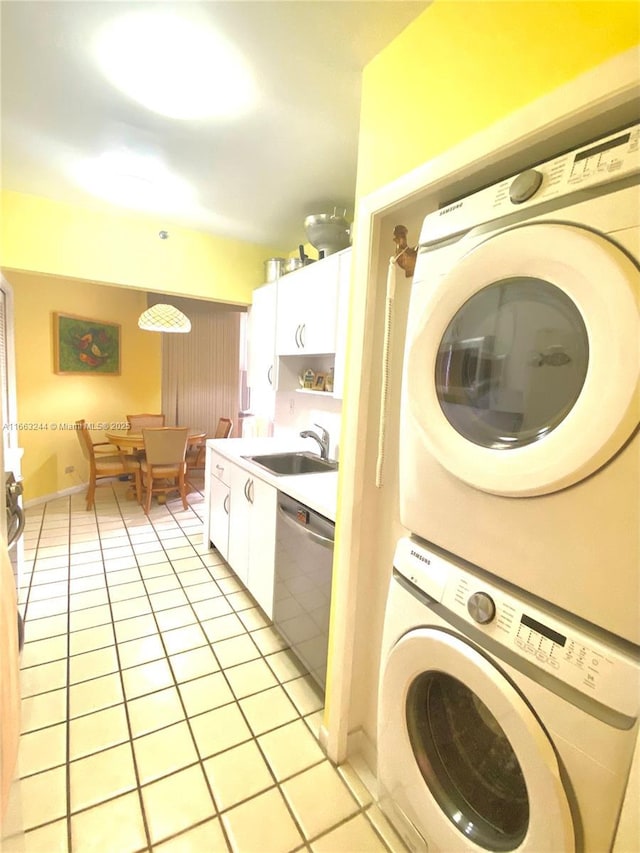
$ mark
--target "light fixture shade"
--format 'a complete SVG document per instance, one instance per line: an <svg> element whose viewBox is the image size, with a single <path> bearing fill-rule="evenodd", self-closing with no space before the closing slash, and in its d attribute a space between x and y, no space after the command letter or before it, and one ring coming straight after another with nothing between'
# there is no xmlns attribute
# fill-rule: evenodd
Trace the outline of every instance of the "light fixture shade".
<svg viewBox="0 0 640 853"><path fill-rule="evenodd" d="M191 323L188 317L175 307L167 304L159 303L152 306L141 314L138 320L138 327L144 330L171 333L187 333L191 331Z"/></svg>

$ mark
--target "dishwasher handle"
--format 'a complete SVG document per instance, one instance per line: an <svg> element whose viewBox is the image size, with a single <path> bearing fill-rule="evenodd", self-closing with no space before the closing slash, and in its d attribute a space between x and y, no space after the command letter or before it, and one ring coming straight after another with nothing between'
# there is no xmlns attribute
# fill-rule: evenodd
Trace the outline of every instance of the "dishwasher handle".
<svg viewBox="0 0 640 853"><path fill-rule="evenodd" d="M333 549L334 545L334 539L322 535L314 531L308 527L298 523L291 515L282 504L278 504L278 510L279 516L284 520L292 527L299 532L306 534L313 541L322 546L329 549Z"/></svg>

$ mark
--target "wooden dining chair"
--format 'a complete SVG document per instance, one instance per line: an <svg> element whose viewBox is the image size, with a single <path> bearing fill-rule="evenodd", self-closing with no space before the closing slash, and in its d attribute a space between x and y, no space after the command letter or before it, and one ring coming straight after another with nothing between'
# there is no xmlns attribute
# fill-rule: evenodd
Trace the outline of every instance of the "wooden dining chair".
<svg viewBox="0 0 640 853"><path fill-rule="evenodd" d="M187 476L192 470L204 469L205 465L206 451L206 439L199 443L191 446L187 450L186 462L187 460ZM212 438L226 438L230 437L233 426L232 420L228 418L220 418L214 434Z"/></svg>
<svg viewBox="0 0 640 853"><path fill-rule="evenodd" d="M217 427L213 438L226 438L230 437L233 427L233 423L231 419L223 417L219 418Z"/></svg>
<svg viewBox="0 0 640 853"><path fill-rule="evenodd" d="M157 414L145 413L140 414L128 415L126 417L129 424L129 429L133 432L141 432L144 427L165 427L165 415L161 413Z"/></svg>
<svg viewBox="0 0 640 853"><path fill-rule="evenodd" d="M88 511L93 507L96 487L99 480L132 474L134 478L137 500L141 502L140 463L133 457L129 457L122 454L105 454L100 451L106 446L112 447L109 442L93 442L85 420L83 419L75 422L77 435L84 455L89 464L89 481L86 500Z"/></svg>
<svg viewBox="0 0 640 853"><path fill-rule="evenodd" d="M145 513L149 513L153 494L166 494L177 490L181 496L184 509L188 508L186 497L186 453L188 429L180 427L163 427L161 428L146 428L142 430L145 452L145 458L140 461L142 485L146 491L144 505Z"/></svg>

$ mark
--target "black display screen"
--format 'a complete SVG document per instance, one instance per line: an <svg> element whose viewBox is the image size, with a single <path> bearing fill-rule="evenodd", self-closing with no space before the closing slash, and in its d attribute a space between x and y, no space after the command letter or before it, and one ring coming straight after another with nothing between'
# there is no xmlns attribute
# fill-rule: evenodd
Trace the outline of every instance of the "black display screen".
<svg viewBox="0 0 640 853"><path fill-rule="evenodd" d="M631 137L630 132L614 139L606 141L587 150L577 153L573 162L576 162L611 149L623 144L629 141Z"/></svg>
<svg viewBox="0 0 640 853"><path fill-rule="evenodd" d="M551 640L558 645L563 646L567 643L567 638L535 620L523 613L520 623L536 631Z"/></svg>

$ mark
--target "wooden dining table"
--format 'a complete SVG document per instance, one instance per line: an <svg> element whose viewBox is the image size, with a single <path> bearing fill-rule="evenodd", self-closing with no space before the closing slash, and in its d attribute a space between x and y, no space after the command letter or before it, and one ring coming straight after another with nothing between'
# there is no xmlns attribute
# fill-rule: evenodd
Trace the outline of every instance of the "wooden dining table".
<svg viewBox="0 0 640 853"><path fill-rule="evenodd" d="M142 432L127 430L114 430L105 432L105 436L108 441L116 447L121 454L138 450L144 450L144 441ZM206 439L207 435L206 431L196 429L192 428L188 428L187 439L187 447L196 446L200 444ZM157 498L158 504L164 504L166 500L166 495L158 494ZM129 491L128 498L135 496L135 491L132 487Z"/></svg>
<svg viewBox="0 0 640 853"><path fill-rule="evenodd" d="M115 430L105 432L106 439L120 450L144 450L144 442L142 432L127 430ZM193 446L199 444L206 439L207 435L205 431L196 429L188 428L187 440L188 446Z"/></svg>

